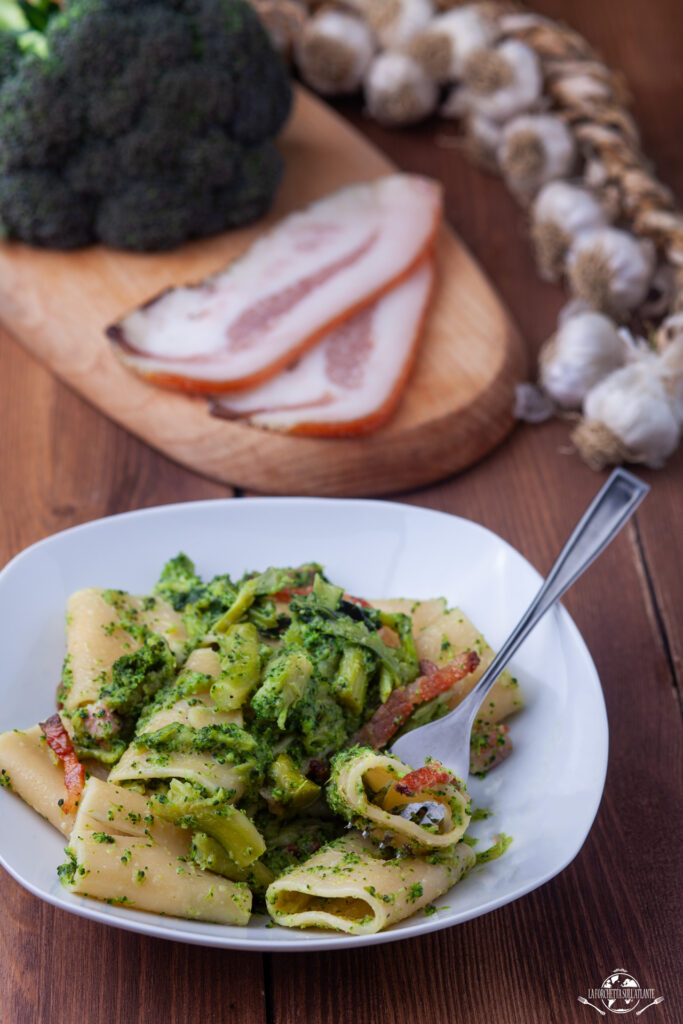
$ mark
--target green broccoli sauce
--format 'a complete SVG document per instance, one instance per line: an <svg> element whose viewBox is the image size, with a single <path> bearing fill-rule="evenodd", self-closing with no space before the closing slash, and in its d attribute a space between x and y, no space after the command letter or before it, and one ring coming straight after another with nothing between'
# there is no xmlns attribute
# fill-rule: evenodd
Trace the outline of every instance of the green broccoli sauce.
<svg viewBox="0 0 683 1024"><path fill-rule="evenodd" d="M216 677L180 666L164 637L151 631L123 591L110 590L103 593L115 613L111 628L126 630L137 647L117 659L108 677L102 674L99 704L71 712L75 745L78 752L113 764L130 745L145 753L145 766L164 768L161 777L123 783L149 796L154 814L144 818L150 826L157 816L191 832L189 855L177 871L189 870L187 862L251 888L260 899L273 878L297 867L326 845L336 842L355 819L337 785L344 768L366 748L353 746L353 737L393 689L411 681L420 673L410 615L384 613L352 603L313 563L295 568L270 568L234 581L225 573L203 583L190 559L182 553L167 562L151 595L142 599L141 608L149 611L162 599L182 615L188 635L184 659L197 647L211 646L221 667ZM229 766L235 788L215 788L182 778L166 778L169 764L182 763L182 755L200 755L217 766ZM150 722L159 711L173 709L179 701L187 702L188 718L150 730ZM208 704L218 715L230 713L243 723L218 721L204 726L190 724L194 706L204 715ZM451 847L424 855L427 862L455 870L459 863ZM415 905L424 898L423 886L404 875L402 898ZM477 865L501 856L511 841L502 835L490 849L477 855ZM67 886L80 869L71 851L58 873ZM402 872L400 853L389 846L376 855ZM62 701L74 681L69 660L65 660L60 687ZM347 850L338 871L351 871L362 859ZM430 718L442 712L438 700L417 710ZM373 896L390 903L396 896L367 887ZM114 843L109 833L93 833L96 842ZM384 642L382 628L393 630L392 646ZM121 861L128 864L131 851L123 850ZM143 885L146 872L137 872L136 881ZM463 807L451 808L459 822ZM97 737L89 735L95 718ZM2 772L0 786L10 784Z"/></svg>

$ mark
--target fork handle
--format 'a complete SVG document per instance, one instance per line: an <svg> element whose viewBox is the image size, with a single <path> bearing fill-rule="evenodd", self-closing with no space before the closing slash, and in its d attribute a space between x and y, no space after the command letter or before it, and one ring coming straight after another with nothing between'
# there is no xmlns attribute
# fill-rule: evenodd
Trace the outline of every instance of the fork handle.
<svg viewBox="0 0 683 1024"><path fill-rule="evenodd" d="M540 619L608 545L649 491L650 487L625 470L619 468L614 470L583 515L569 538L537 594L517 625L480 679L471 690L466 699L472 706L472 721L494 682Z"/></svg>

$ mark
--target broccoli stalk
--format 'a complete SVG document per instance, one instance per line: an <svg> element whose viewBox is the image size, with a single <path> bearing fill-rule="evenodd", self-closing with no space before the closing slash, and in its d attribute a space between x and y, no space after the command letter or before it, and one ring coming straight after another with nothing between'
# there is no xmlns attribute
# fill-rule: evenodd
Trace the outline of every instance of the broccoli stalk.
<svg viewBox="0 0 683 1024"><path fill-rule="evenodd" d="M151 803L155 813L181 827L205 833L215 840L238 866L244 868L259 858L265 851L266 845L258 830L246 815L228 802L228 795L225 790L218 789L210 797L202 796L191 784L172 779L167 794L154 798Z"/></svg>
<svg viewBox="0 0 683 1024"><path fill-rule="evenodd" d="M251 692L259 684L261 666L259 638L256 628L252 623L237 623L221 639L221 675L211 687L210 694L220 711L235 710L243 705Z"/></svg>
<svg viewBox="0 0 683 1024"><path fill-rule="evenodd" d="M293 584L293 574L291 570L285 569L277 569L271 567L263 573L249 578L243 582L231 606L214 626L215 631L219 633L224 632L246 614L253 604L257 597L276 594Z"/></svg>
<svg viewBox="0 0 683 1024"><path fill-rule="evenodd" d="M298 812L316 801L320 795L321 791L320 787L309 779L299 771L291 757L287 753L282 753L269 765L268 776L272 786L270 793L273 804L271 808L275 813L290 812Z"/></svg>
<svg viewBox="0 0 683 1024"><path fill-rule="evenodd" d="M255 861L246 868L239 867L224 850L220 843L205 833L198 832L194 834L191 844L191 856L195 863L203 870L208 870L221 875L233 881L247 883L253 891L260 895L264 894L268 886L277 877L262 861Z"/></svg>

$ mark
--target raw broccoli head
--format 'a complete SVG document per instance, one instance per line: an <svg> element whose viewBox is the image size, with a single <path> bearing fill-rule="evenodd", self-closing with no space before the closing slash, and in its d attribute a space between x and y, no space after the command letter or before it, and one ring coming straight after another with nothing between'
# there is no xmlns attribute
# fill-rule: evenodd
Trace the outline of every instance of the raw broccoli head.
<svg viewBox="0 0 683 1024"><path fill-rule="evenodd" d="M136 250L164 249L249 222L267 212L281 175L282 163L273 141L291 109L291 87L286 70L247 0L74 0L61 12L40 0L45 10L45 28L37 46L35 25L28 34L0 30L0 227L5 235L31 244L68 249L96 242Z"/></svg>

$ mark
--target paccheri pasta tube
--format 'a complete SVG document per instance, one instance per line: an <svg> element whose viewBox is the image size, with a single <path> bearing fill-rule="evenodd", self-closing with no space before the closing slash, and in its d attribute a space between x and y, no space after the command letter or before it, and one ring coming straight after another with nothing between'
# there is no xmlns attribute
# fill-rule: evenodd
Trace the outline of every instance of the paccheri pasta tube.
<svg viewBox="0 0 683 1024"><path fill-rule="evenodd" d="M15 730L0 734L0 778L4 786L11 789L66 836L70 834L75 818L75 810L65 812L64 805L67 795L62 767L51 757L43 731L38 725L23 731Z"/></svg>
<svg viewBox="0 0 683 1024"><path fill-rule="evenodd" d="M414 772L396 757L379 753L367 747L354 747L336 756L328 789L328 803L336 813L363 829L364 833L384 843L424 850L444 848L453 845L463 836L470 820L470 801L462 782L436 762Z"/></svg>
<svg viewBox="0 0 683 1024"><path fill-rule="evenodd" d="M72 594L67 605L67 648L58 695L58 704L64 716L70 720L74 745L80 754L112 765L119 759L134 729L136 719L149 700L176 672L178 662L184 655L187 636L182 618L168 602L154 595L139 597L117 590L86 588Z"/></svg>
<svg viewBox="0 0 683 1024"><path fill-rule="evenodd" d="M384 859L373 842L354 833L333 841L298 868L272 883L267 890L266 899L269 912L276 922L287 927L314 927L332 929L354 934L372 934L411 915L446 891L466 874L477 860L468 844L461 843L423 857L412 856Z"/></svg>
<svg viewBox="0 0 683 1024"><path fill-rule="evenodd" d="M75 822L69 848L70 860L62 870L62 878L72 892L144 910L227 924L247 924L251 910L251 892L246 884L229 880L199 869L189 859L189 834L153 815L149 802L140 795L93 778L87 784Z"/></svg>
<svg viewBox="0 0 683 1024"><path fill-rule="evenodd" d="M412 769L385 751L396 732L433 719L464 696L493 654L482 636L459 610L448 611L444 600L367 602L329 581L316 563L249 573L235 582L225 573L204 583L183 553L168 561L151 595L134 597L120 590L84 589L73 595L68 604L67 651L56 711L34 728L0 735L0 785L14 791L69 838L68 859L58 871L70 892L152 912L236 925L249 922L252 896L264 900L277 924L335 928L354 934L372 933L410 915L455 883L476 862L465 833L471 817L464 783L435 761ZM505 673L480 716L483 734L473 736L473 748L484 771L511 750L498 720L520 705L517 684ZM487 860L505 849L507 840L487 852ZM348 833L349 821L363 833Z"/></svg>
<svg viewBox="0 0 683 1024"><path fill-rule="evenodd" d="M243 766L249 752L256 746L255 741L242 730L243 718L241 710L221 711L211 696L211 691L220 673L220 659L211 648L199 648L191 653L174 686L164 691L139 722L134 739L110 773L110 781L117 783L161 779L183 779L213 790L221 788L232 793L235 800L244 794L248 772Z"/></svg>

